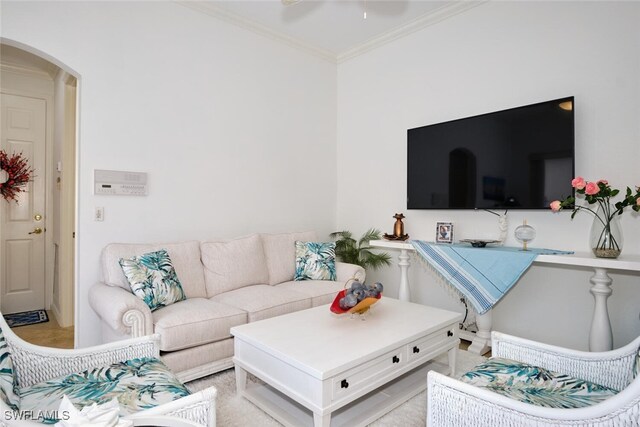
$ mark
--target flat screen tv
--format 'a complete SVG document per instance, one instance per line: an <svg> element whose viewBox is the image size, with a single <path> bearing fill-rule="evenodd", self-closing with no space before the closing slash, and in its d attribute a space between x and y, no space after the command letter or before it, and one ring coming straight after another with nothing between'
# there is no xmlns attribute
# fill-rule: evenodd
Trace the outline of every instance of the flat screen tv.
<svg viewBox="0 0 640 427"><path fill-rule="evenodd" d="M407 131L408 152L407 209L548 209L550 202L574 194L570 183L574 175L574 97L569 97L411 129Z"/></svg>

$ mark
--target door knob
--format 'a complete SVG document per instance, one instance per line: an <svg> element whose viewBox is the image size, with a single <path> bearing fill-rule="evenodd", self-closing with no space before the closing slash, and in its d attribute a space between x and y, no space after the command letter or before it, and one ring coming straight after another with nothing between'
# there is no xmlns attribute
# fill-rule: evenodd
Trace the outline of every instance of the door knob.
<svg viewBox="0 0 640 427"><path fill-rule="evenodd" d="M37 221L41 221L42 219L42 215L40 214L35 214L34 216L34 220Z"/></svg>
<svg viewBox="0 0 640 427"><path fill-rule="evenodd" d="M43 231L43 229L38 227L39 228L35 228L32 232L27 233L30 235L33 234L41 234Z"/></svg>

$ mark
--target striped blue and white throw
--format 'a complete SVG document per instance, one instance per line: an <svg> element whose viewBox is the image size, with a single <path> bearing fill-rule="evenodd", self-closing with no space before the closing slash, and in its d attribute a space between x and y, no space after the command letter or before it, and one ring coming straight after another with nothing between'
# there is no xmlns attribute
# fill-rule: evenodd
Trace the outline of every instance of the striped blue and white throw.
<svg viewBox="0 0 640 427"><path fill-rule="evenodd" d="M468 300L479 314L483 314L492 308L509 290L529 267L539 254L569 254L573 252L531 248L525 252L517 248L505 247L477 248L455 244L451 245L436 244L412 239L411 243L419 255L447 282Z"/></svg>

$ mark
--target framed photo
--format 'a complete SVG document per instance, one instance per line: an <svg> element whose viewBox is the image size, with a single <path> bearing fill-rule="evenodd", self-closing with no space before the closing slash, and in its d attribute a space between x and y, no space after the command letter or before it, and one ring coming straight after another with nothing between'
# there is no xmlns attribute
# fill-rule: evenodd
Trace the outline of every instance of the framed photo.
<svg viewBox="0 0 640 427"><path fill-rule="evenodd" d="M435 238L436 243L449 243L449 244L453 243L453 223L449 222L437 222L436 225L436 240Z"/></svg>

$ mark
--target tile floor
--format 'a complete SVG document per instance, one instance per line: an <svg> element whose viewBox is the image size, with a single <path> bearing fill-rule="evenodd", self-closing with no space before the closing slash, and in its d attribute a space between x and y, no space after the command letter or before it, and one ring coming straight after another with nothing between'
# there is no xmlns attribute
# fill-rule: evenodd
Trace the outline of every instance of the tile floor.
<svg viewBox="0 0 640 427"><path fill-rule="evenodd" d="M60 348L70 349L74 348L74 326L63 328L59 326L52 311L46 311L50 321L43 323L17 327L12 329L19 337L30 343L42 346Z"/></svg>

